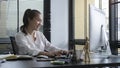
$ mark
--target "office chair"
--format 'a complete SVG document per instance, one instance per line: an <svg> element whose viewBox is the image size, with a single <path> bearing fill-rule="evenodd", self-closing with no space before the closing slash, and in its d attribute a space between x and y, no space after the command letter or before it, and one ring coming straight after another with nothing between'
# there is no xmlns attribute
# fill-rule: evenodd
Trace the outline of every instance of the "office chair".
<svg viewBox="0 0 120 68"><path fill-rule="evenodd" d="M18 54L18 50L19 50L15 40L15 37L14 36L10 36L11 43L13 51L13 54Z"/></svg>

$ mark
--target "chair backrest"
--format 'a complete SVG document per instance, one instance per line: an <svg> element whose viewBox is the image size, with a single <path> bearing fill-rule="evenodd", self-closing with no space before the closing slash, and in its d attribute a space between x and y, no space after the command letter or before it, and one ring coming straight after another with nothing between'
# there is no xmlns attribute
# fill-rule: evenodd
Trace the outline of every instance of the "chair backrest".
<svg viewBox="0 0 120 68"><path fill-rule="evenodd" d="M18 50L19 50L15 40L15 37L14 36L10 36L11 44L12 44L13 54L18 54Z"/></svg>

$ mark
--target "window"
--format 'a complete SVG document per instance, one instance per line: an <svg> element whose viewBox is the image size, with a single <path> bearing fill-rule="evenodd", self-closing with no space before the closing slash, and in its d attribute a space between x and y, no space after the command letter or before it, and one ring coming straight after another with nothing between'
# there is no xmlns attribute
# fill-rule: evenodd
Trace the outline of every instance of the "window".
<svg viewBox="0 0 120 68"><path fill-rule="evenodd" d="M112 49L111 49L113 53L114 54L118 54L119 52L118 51L120 47L120 0L111 0L109 1L110 5L109 4L110 14L109 12L110 16L109 18L110 18L109 20L110 22L109 26L110 30L109 28L110 34L110 45Z"/></svg>
<svg viewBox="0 0 120 68"><path fill-rule="evenodd" d="M120 2L118 5L118 39L120 42ZM119 1L120 1L120 0L119 0Z"/></svg>
<svg viewBox="0 0 120 68"><path fill-rule="evenodd" d="M102 0L102 8L101 9L105 12L106 16L106 29L109 33L109 0Z"/></svg>
<svg viewBox="0 0 120 68"><path fill-rule="evenodd" d="M14 35L17 31L17 0L3 0L1 1L0 2L0 25L1 23L0 28L0 38L8 38L9 36Z"/></svg>
<svg viewBox="0 0 120 68"><path fill-rule="evenodd" d="M28 8L40 10L43 15L44 1L45 0L0 0L0 41L2 41L4 37L5 38L9 38L9 36L14 36L19 30L19 29L23 22L22 21L24 11ZM41 30L43 30L42 28Z"/></svg>
<svg viewBox="0 0 120 68"><path fill-rule="evenodd" d="M95 0L95 6L98 8L102 9L106 15L106 27L107 35L109 35L109 0Z"/></svg>

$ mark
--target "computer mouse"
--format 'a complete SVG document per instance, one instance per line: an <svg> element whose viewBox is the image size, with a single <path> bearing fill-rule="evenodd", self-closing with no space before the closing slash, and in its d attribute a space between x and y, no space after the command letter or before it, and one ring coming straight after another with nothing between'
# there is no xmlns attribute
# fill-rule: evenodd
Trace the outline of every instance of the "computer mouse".
<svg viewBox="0 0 120 68"><path fill-rule="evenodd" d="M41 55L37 56L37 58L50 58L48 56L44 55Z"/></svg>

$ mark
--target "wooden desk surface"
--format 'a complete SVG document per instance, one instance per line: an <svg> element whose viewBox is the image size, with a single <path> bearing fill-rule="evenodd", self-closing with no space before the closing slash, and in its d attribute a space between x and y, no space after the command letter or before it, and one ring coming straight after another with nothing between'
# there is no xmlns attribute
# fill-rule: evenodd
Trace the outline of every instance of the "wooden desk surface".
<svg viewBox="0 0 120 68"><path fill-rule="evenodd" d="M108 58L104 57L91 58L91 61L89 62L85 62L71 63L66 64L62 65L54 65L49 62L51 61L36 61L36 58L35 58L32 60L21 60L7 61L3 63L0 64L0 68L62 68L60 67L64 68L69 67L70 68L74 68L72 67L78 68L82 67L83 68L90 67L94 68L92 67L102 67L109 66L107 67L112 66L120 66L120 56L118 57L112 57Z"/></svg>

